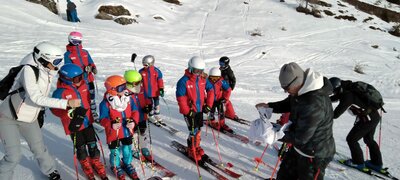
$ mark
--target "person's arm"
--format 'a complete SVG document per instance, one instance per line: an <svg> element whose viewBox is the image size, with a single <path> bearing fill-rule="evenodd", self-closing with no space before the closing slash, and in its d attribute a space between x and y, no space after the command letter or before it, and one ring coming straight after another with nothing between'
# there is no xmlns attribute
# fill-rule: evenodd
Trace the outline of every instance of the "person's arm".
<svg viewBox="0 0 400 180"><path fill-rule="evenodd" d="M111 128L110 118L109 114L110 112L106 102L107 100L104 99L100 104L99 107L99 111L100 115L99 116L100 124L105 128Z"/></svg>
<svg viewBox="0 0 400 180"><path fill-rule="evenodd" d="M339 104L338 105L335 109L334 112L334 119L336 119L342 115L353 103L354 99L354 97L351 92L346 92L341 95Z"/></svg>
<svg viewBox="0 0 400 180"><path fill-rule="evenodd" d="M222 89L224 90L222 96L222 98L226 100L227 102L230 98L231 92L232 90L228 83L224 80L222 80Z"/></svg>
<svg viewBox="0 0 400 180"><path fill-rule="evenodd" d="M291 110L290 98L291 98L289 95L288 97L281 101L275 102L269 102L268 105L271 109L272 108L274 113L283 113L290 112Z"/></svg>
<svg viewBox="0 0 400 180"><path fill-rule="evenodd" d="M228 75L229 77L229 81L232 91L235 87L236 81L236 78L233 71L232 72L231 67Z"/></svg>
<svg viewBox="0 0 400 180"><path fill-rule="evenodd" d="M140 116L138 107L136 105L132 97L133 96L130 96L131 110L132 113L131 118L134 120L136 125L138 125L139 121L139 116Z"/></svg>
<svg viewBox="0 0 400 180"><path fill-rule="evenodd" d="M215 98L215 94L213 86L209 81L210 80L206 79L206 90L207 94L206 105L211 108L212 107L213 107L214 100Z"/></svg>
<svg viewBox="0 0 400 180"><path fill-rule="evenodd" d="M39 106L41 106L53 108L65 109L67 108L68 100L63 99L59 99L48 97L44 94L42 94L41 89L39 85L36 80L36 76L32 68L27 66L25 66L22 70L20 81L22 85L25 90L26 97L30 99L32 102ZM39 76L40 76L40 72L39 71ZM39 78L40 81L40 77Z"/></svg>
<svg viewBox="0 0 400 180"><path fill-rule="evenodd" d="M176 97L178 104L180 113L184 115L188 114L190 111L190 107L188 103L187 91L186 86L187 79L185 78L183 78L178 81L176 89Z"/></svg>
<svg viewBox="0 0 400 180"><path fill-rule="evenodd" d="M163 75L161 71L157 68L154 69L156 70L158 75L157 80L158 87L159 89L163 89L164 87Z"/></svg>

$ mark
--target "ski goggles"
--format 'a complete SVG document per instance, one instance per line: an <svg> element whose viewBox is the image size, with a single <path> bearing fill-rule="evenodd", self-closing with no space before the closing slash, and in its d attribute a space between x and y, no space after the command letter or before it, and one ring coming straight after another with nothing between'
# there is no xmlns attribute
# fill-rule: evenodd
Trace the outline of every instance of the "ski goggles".
<svg viewBox="0 0 400 180"><path fill-rule="evenodd" d="M56 58L58 59L54 59L52 63L55 67L56 66L60 65L61 61L62 63L63 58Z"/></svg>
<svg viewBox="0 0 400 180"><path fill-rule="evenodd" d="M80 45L82 41L82 40L75 39L71 39L70 42L72 44L76 46L76 45Z"/></svg>
<svg viewBox="0 0 400 180"><path fill-rule="evenodd" d="M209 79L214 82L218 81L220 78L220 76L209 76Z"/></svg>
<svg viewBox="0 0 400 180"><path fill-rule="evenodd" d="M130 88L135 87L141 84L141 81L137 81L139 82L126 82L126 87Z"/></svg>
<svg viewBox="0 0 400 180"><path fill-rule="evenodd" d="M219 62L219 65L222 67L226 66L225 65L225 63L223 62Z"/></svg>
<svg viewBox="0 0 400 180"><path fill-rule="evenodd" d="M72 82L73 84L77 84L81 82L83 79L83 74L79 74L81 75L78 75L74 77L71 78L60 75L62 77L60 78L67 82Z"/></svg>
<svg viewBox="0 0 400 180"><path fill-rule="evenodd" d="M282 87L285 91L289 91L288 90L292 84L296 81L298 77L297 76L287 85Z"/></svg>
<svg viewBox="0 0 400 180"><path fill-rule="evenodd" d="M191 72L192 74L201 75L202 74L204 70L202 69L191 68Z"/></svg>
<svg viewBox="0 0 400 180"><path fill-rule="evenodd" d="M126 91L126 83L122 84L112 89L114 90L118 93L120 93L124 91L125 89Z"/></svg>

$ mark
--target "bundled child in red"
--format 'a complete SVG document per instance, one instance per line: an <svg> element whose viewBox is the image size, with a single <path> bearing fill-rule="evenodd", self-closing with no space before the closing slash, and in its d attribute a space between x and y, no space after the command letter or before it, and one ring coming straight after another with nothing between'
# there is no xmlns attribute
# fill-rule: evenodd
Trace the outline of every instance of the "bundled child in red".
<svg viewBox="0 0 400 180"><path fill-rule="evenodd" d="M67 64L62 66L59 72L59 78L56 89L53 94L53 98L66 99L81 99L82 106L74 109L63 110L61 109L51 109L54 115L55 115L61 119L66 134L70 135L76 149L75 154L80 163L83 170L88 179L95 180L94 171L104 180L108 179L106 173L104 166L100 160L100 152L97 147L95 131L92 125L93 121L92 112L87 110L90 108L90 101L88 88L83 79L83 72L80 67L74 64Z"/></svg>
<svg viewBox="0 0 400 180"><path fill-rule="evenodd" d="M160 114L159 96L164 97L164 85L162 72L156 67L154 66L155 60L154 56L150 55L146 55L148 56L143 57L142 64L143 64L143 68L138 71L141 75L143 79L142 79L144 90L145 96L150 99L152 100L152 106L153 104L152 110L149 114L150 118L154 123L158 123L162 121Z"/></svg>
<svg viewBox="0 0 400 180"><path fill-rule="evenodd" d="M228 126L225 123L224 107L225 103L229 102L230 95L232 90L227 81L224 80L221 76L221 72L219 68L218 67L214 67L210 69L208 78L212 85L214 90L215 96L214 102L210 112L209 119L211 120L211 124L210 125L217 130L226 131L233 133L233 130ZM217 109L219 121L216 121L214 115Z"/></svg>
<svg viewBox="0 0 400 180"><path fill-rule="evenodd" d="M136 130L138 129L140 153L143 155L141 160L145 161L152 162L153 160L151 152L149 151L148 144L149 135L147 131L147 126L148 114L152 109L152 104L151 100L145 97L144 93L144 89L141 82L142 78L141 74L135 70L129 70L124 72L124 77L127 82L127 88L130 92L131 96L133 99L135 104L138 108L139 116L140 117L138 126L136 126Z"/></svg>
<svg viewBox="0 0 400 180"><path fill-rule="evenodd" d="M106 90L103 101L101 102L99 107L100 111L100 123L105 129L108 146L110 150L110 160L111 168L119 180L125 180L124 170L132 179L136 180L139 179L135 169L132 164L133 153L132 152L132 140L134 131L134 127L138 124L139 116L136 106L129 92L126 88L126 81L122 76L114 75L107 78L104 84L105 84ZM121 157L120 152L122 152L122 160L123 164L120 163ZM121 142L122 146L119 146Z"/></svg>

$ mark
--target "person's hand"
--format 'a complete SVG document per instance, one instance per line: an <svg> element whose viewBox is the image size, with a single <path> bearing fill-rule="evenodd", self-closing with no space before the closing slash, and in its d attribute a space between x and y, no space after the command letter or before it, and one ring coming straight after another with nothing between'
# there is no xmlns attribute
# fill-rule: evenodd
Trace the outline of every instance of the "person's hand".
<svg viewBox="0 0 400 180"><path fill-rule="evenodd" d="M117 130L121 128L122 124L119 118L116 118L116 119L112 121L112 128L115 130Z"/></svg>
<svg viewBox="0 0 400 180"><path fill-rule="evenodd" d="M142 107L142 111L147 114L151 112L152 108L152 105L146 105L143 109Z"/></svg>
<svg viewBox="0 0 400 180"><path fill-rule="evenodd" d="M79 99L69 99L67 103L67 107L76 108L76 107L80 107L81 105L81 100Z"/></svg>
<svg viewBox="0 0 400 180"><path fill-rule="evenodd" d="M127 119L127 123L126 127L131 130L134 129L135 125L135 123L133 119Z"/></svg>
<svg viewBox="0 0 400 180"><path fill-rule="evenodd" d="M205 105L203 108L203 113L207 114L208 113L212 110L211 109L208 105Z"/></svg>
<svg viewBox="0 0 400 180"><path fill-rule="evenodd" d="M226 103L226 99L222 98L219 100L218 101L219 104L223 104Z"/></svg>
<svg viewBox="0 0 400 180"><path fill-rule="evenodd" d="M68 129L72 132L74 132L78 131L83 123L84 119L86 116L87 109L86 109L82 107L77 107L79 108L76 108L70 112L71 119L69 125Z"/></svg>
<svg viewBox="0 0 400 180"><path fill-rule="evenodd" d="M162 88L159 89L160 95L162 97L164 97L164 89Z"/></svg>
<svg viewBox="0 0 400 180"><path fill-rule="evenodd" d="M269 108L269 105L266 103L259 103L254 106L257 108L257 109L262 107L267 108Z"/></svg>
<svg viewBox="0 0 400 180"><path fill-rule="evenodd" d="M195 116L195 112L192 110L191 109L187 115L186 113L186 117L190 118L188 119L193 119Z"/></svg>
<svg viewBox="0 0 400 180"><path fill-rule="evenodd" d="M97 68L93 67L92 69L92 73L96 75L98 73Z"/></svg>

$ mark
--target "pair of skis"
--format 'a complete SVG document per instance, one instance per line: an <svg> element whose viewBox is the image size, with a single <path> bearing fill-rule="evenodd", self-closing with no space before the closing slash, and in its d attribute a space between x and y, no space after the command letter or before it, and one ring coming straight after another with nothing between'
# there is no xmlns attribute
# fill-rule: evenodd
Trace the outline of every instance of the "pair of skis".
<svg viewBox="0 0 400 180"><path fill-rule="evenodd" d="M204 154L202 158L202 162L198 164L200 165L199 166L214 176L219 180L229 180L226 177L214 169L215 168L231 177L235 178L239 178L243 175L238 174L231 170L227 168L226 168L212 160L208 155ZM196 161L190 157L189 158L188 151L189 151L188 147L176 141L172 141L171 144L171 146L193 161L194 162Z"/></svg>
<svg viewBox="0 0 400 180"><path fill-rule="evenodd" d="M210 124L212 123L208 123L205 121L206 124L210 127L221 132L222 133L230 137L237 139L246 144L249 143L249 139L245 136L238 134L235 132L234 131L232 132L227 131L221 128L219 130L215 127Z"/></svg>
<svg viewBox="0 0 400 180"><path fill-rule="evenodd" d="M165 177L170 178L175 176L176 174L172 171L166 168L153 159L153 161L148 161L146 160L142 162L146 164L146 166L152 169L153 168L158 172L159 172L161 177L163 178ZM133 152L133 157L136 159L140 160L139 152Z"/></svg>

